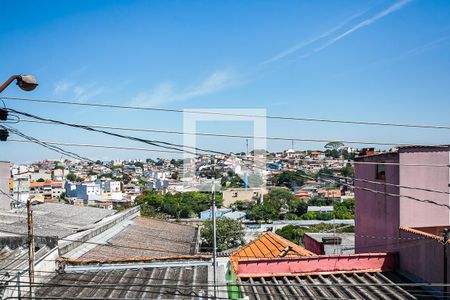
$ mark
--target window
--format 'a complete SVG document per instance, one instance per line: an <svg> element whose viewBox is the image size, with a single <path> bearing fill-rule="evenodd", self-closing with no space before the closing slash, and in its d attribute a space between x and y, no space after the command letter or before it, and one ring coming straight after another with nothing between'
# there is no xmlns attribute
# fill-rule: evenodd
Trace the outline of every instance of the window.
<svg viewBox="0 0 450 300"><path fill-rule="evenodd" d="M377 164L376 167L376 179L383 180L387 179L386 178L385 165L383 164Z"/></svg>

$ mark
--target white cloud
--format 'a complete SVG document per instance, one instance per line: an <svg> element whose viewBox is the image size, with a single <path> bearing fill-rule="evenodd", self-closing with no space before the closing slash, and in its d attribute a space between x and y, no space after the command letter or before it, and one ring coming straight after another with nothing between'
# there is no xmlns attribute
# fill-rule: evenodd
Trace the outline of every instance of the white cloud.
<svg viewBox="0 0 450 300"><path fill-rule="evenodd" d="M386 9L380 12L374 16L370 18L364 20L343 33L327 42L326 44L314 50L316 52L320 51L324 49L345 37L358 30L362 28L370 25L375 22L392 13L400 9L413 0L403 0L398 2L397 2Z"/></svg>
<svg viewBox="0 0 450 300"><path fill-rule="evenodd" d="M340 29L353 20L361 16L366 13L368 9L365 9L357 13L344 20L335 26L317 36L307 40L299 43L280 52L274 56L262 62L261 65L272 63L284 58L308 46L317 42L322 39L327 37Z"/></svg>
<svg viewBox="0 0 450 300"><path fill-rule="evenodd" d="M85 102L92 98L99 95L104 92L104 88L99 86L94 82L88 83L84 83L80 84L70 80L64 79L56 83L53 93L56 96L60 96L71 97L72 100L80 102Z"/></svg>
<svg viewBox="0 0 450 300"><path fill-rule="evenodd" d="M232 85L235 84L234 77L229 70L220 70L215 72L199 83L184 89L177 89L173 83L169 82L163 82L157 85L152 91L139 93L134 99L134 103L137 105L144 105L148 106L166 104L176 102L182 102L194 98L214 93Z"/></svg>
<svg viewBox="0 0 450 300"><path fill-rule="evenodd" d="M73 83L66 80L62 80L57 83L56 84L54 89L53 92L54 95L59 95L64 93L73 86Z"/></svg>

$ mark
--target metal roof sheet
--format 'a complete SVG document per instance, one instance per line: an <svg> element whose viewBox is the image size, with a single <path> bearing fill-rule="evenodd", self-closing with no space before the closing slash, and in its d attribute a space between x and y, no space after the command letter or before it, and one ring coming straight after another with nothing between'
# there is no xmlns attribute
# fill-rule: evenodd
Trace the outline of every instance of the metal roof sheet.
<svg viewBox="0 0 450 300"><path fill-rule="evenodd" d="M174 266L149 268L129 269L122 269L110 271L84 272L70 272L58 274L54 276L45 284L36 290L36 298L43 297L57 297L63 299L92 298L99 299L119 298L142 299L199 299L199 296L208 294L208 266L203 264L198 265Z"/></svg>
<svg viewBox="0 0 450 300"><path fill-rule="evenodd" d="M417 287L408 287L397 285L401 283L410 283L405 278L395 273L390 272L382 273L375 272L371 273L355 273L335 274L308 276L301 276L254 278L243 278L238 280L241 290L250 299L323 299L358 299L360 300L373 299L435 299L425 291Z"/></svg>

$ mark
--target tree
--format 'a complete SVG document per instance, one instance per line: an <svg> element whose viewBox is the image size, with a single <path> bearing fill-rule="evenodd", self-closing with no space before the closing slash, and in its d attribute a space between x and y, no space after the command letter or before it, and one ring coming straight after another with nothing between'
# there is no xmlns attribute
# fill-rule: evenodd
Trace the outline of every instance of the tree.
<svg viewBox="0 0 450 300"><path fill-rule="evenodd" d="M222 251L240 246L244 243L243 238L244 235L242 226L239 222L225 217L221 217L216 219L217 251ZM212 221L205 221L203 227L201 230L201 245L206 251L211 252L213 244L213 238Z"/></svg>
<svg viewBox="0 0 450 300"><path fill-rule="evenodd" d="M304 234L308 232L331 232L335 226L335 228L337 233L348 232L354 232L354 226L352 225L336 224L334 227L333 224L321 223L307 227L303 227L295 225L287 225L280 229L276 230L276 233L285 238L302 246Z"/></svg>
<svg viewBox="0 0 450 300"><path fill-rule="evenodd" d="M348 163L346 166L342 167L340 171L341 175L345 177L353 177L354 175L354 169L352 165Z"/></svg>
<svg viewBox="0 0 450 300"><path fill-rule="evenodd" d="M36 182L44 182L46 181L42 178L38 178L40 179L36 180Z"/></svg>
<svg viewBox="0 0 450 300"><path fill-rule="evenodd" d="M333 170L330 169L326 167L322 168L316 173L316 176L315 174L316 179L320 177L321 176L326 175L324 176L329 175L333 175Z"/></svg>
<svg viewBox="0 0 450 300"><path fill-rule="evenodd" d="M342 142L337 141L333 141L328 143L324 146L326 148L324 149L335 150L336 150L336 151L345 146L344 145Z"/></svg>
<svg viewBox="0 0 450 300"><path fill-rule="evenodd" d="M70 173L66 176L67 180L71 181L75 181L77 177L75 174L71 173Z"/></svg>
<svg viewBox="0 0 450 300"><path fill-rule="evenodd" d="M305 181L305 175L306 175L303 171L299 170L295 171L285 171L279 174L275 175L272 179L272 183L276 186L283 186L292 189L299 186L303 185Z"/></svg>

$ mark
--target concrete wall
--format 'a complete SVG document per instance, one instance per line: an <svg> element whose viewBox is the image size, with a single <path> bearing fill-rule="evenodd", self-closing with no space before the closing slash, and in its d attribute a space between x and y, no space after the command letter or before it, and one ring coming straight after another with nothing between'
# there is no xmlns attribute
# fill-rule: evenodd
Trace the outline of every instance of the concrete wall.
<svg viewBox="0 0 450 300"><path fill-rule="evenodd" d="M9 189L10 169L10 162L8 162L0 161L0 190L4 192L9 194ZM10 203L10 198L9 198L1 193L0 194L0 209L9 209L11 208Z"/></svg>
<svg viewBox="0 0 450 300"><path fill-rule="evenodd" d="M355 221L355 253L376 252L384 252L395 251L399 229L399 213L400 207L399 197L388 195L386 193L399 195L399 188L394 186L364 182L355 180ZM385 164L386 180L377 180L376 175L377 165L372 163L380 162L389 163L398 163L398 157L397 153L389 153L391 154L378 155L365 157L358 159L355 165L355 179L360 179L374 181L382 183L399 184L399 169L397 165L393 165ZM375 237L383 237L388 236L395 239L387 240L372 238ZM378 193L362 189L368 189L377 191Z"/></svg>

